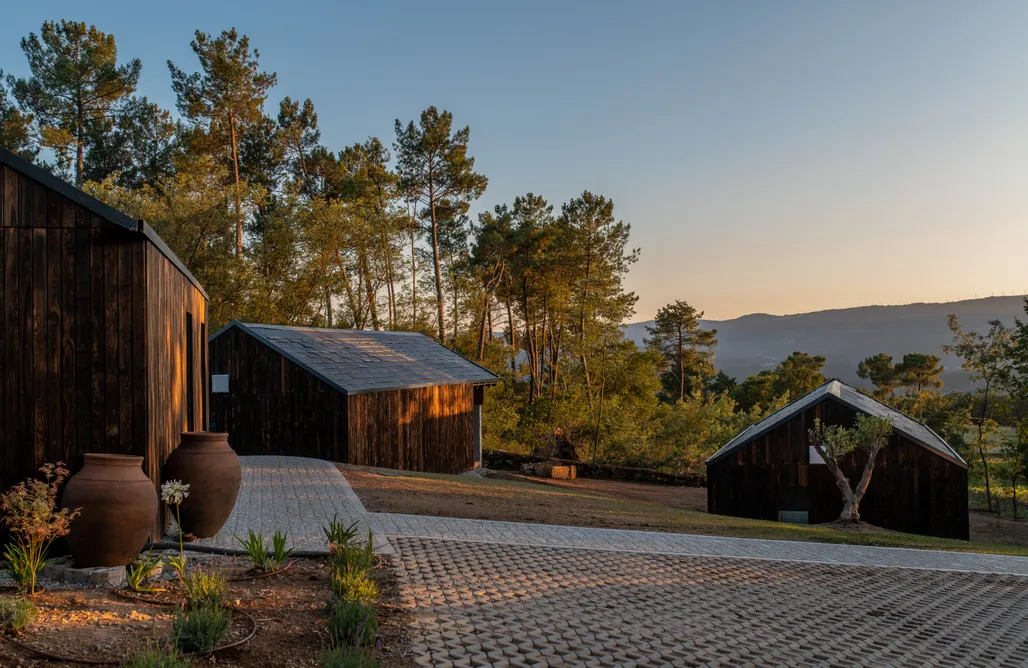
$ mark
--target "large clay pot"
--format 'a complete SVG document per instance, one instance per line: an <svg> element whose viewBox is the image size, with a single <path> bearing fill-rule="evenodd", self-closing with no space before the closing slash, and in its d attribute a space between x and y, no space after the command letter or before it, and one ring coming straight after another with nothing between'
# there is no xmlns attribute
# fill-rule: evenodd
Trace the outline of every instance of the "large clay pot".
<svg viewBox="0 0 1028 668"><path fill-rule="evenodd" d="M200 538L215 536L228 519L237 499L241 481L241 467L237 456L228 443L228 433L198 432L182 433L180 446L171 453L164 467L163 481L180 480L189 485L188 496L180 507L182 530Z"/></svg>
<svg viewBox="0 0 1028 668"><path fill-rule="evenodd" d="M154 530L158 513L158 498L154 484L141 469L143 457L105 454L84 454L84 467L68 481L62 499L62 506L66 508L81 508L81 514L73 521L66 541L77 568L125 566L137 556Z"/></svg>

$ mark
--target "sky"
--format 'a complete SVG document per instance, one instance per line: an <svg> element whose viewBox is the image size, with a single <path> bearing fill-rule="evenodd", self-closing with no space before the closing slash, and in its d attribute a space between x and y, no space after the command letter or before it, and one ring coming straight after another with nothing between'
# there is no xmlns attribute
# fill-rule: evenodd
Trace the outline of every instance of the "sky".
<svg viewBox="0 0 1028 668"><path fill-rule="evenodd" d="M450 110L458 124L471 127L470 152L490 185L472 212L482 211L531 191L558 205L588 190L613 198L617 217L632 225L631 244L642 252L626 283L639 297L634 320L650 319L663 304L683 299L716 320L757 312L783 314L865 305L934 302L1028 292L1028 4L1019 0L808 2L707 1L389 2L179 0L159 3L113 0L97 3L36 1L5 6L0 27L0 69L21 77L27 71L19 40L49 18L82 20L116 36L120 57L143 60L140 93L168 108L175 106L166 61L193 72L198 64L188 45L196 29L215 33L235 26L260 50L262 67L279 75L267 109L272 113L283 96L314 100L325 144L333 151L375 135L392 143L394 119L414 120L429 104Z"/></svg>

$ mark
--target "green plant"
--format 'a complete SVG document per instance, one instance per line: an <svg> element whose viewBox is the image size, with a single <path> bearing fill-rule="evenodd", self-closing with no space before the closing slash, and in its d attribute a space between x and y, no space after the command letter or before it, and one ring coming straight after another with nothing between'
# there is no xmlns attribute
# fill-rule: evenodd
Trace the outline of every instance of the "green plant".
<svg viewBox="0 0 1028 668"><path fill-rule="evenodd" d="M246 552L253 565L254 569L263 572L269 572L274 570L273 562L269 554L261 532L254 532L251 528L245 540L234 534L233 535L236 540Z"/></svg>
<svg viewBox="0 0 1028 668"><path fill-rule="evenodd" d="M190 485L178 480L171 480L161 485L161 500L175 508L176 524L179 536L179 554L177 559L169 559L168 563L176 572L180 580L184 577L186 569L186 559L184 554L183 533L180 516L180 505L188 497Z"/></svg>
<svg viewBox="0 0 1028 668"><path fill-rule="evenodd" d="M178 555L165 557L165 560L168 566L175 571L180 580L186 575L187 565L186 557L182 554Z"/></svg>
<svg viewBox="0 0 1028 668"><path fill-rule="evenodd" d="M201 653L208 652L217 647L219 642L226 632L229 625L231 616L229 611L221 607L207 606L178 612L173 622L172 636L177 647L182 653Z"/></svg>
<svg viewBox="0 0 1028 668"><path fill-rule="evenodd" d="M19 632L31 624L38 615L38 610L34 604L26 599L7 599L0 599L0 632Z"/></svg>
<svg viewBox="0 0 1028 668"><path fill-rule="evenodd" d="M281 567L284 562L293 554L294 549L286 549L287 533L277 531L273 537L273 546L272 557L277 567Z"/></svg>
<svg viewBox="0 0 1028 668"><path fill-rule="evenodd" d="M340 569L334 569L331 586L333 593L342 601L355 601L366 604L374 601L378 596L378 589L376 584L369 576L368 570L348 565Z"/></svg>
<svg viewBox="0 0 1028 668"><path fill-rule="evenodd" d="M150 642L145 646L130 653L122 664L122 668L192 668L192 663L181 655L174 645L162 645L155 642Z"/></svg>
<svg viewBox="0 0 1028 668"><path fill-rule="evenodd" d="M344 526L338 519L335 514L328 527L323 527L324 533L330 545L335 545L340 547L349 545L359 534L358 527L360 522L355 522L348 526Z"/></svg>
<svg viewBox="0 0 1028 668"><path fill-rule="evenodd" d="M79 509L57 509L57 495L62 483L71 473L59 462L55 464L46 464L40 468L44 480L31 479L21 482L0 496L0 518L11 534L11 541L3 556L2 569L8 572L20 590L30 595L34 595L38 576L46 562L46 553L54 540L69 533L71 523L79 513Z"/></svg>
<svg viewBox="0 0 1028 668"><path fill-rule="evenodd" d="M363 650L358 648L333 648L324 652L321 659L321 664L322 668L376 668L379 664L377 659Z"/></svg>
<svg viewBox="0 0 1028 668"><path fill-rule="evenodd" d="M34 583L47 560L37 560L31 550L21 544L12 542L5 547L3 557L0 563L0 569L10 576L20 591L30 594L34 592Z"/></svg>
<svg viewBox="0 0 1028 668"><path fill-rule="evenodd" d="M330 647L336 649L367 647L372 644L377 636L379 628L374 607L357 601L337 601L333 606L328 621L328 627L330 639Z"/></svg>
<svg viewBox="0 0 1028 668"><path fill-rule="evenodd" d="M142 588L142 582L162 563L162 557L159 555L155 556L148 552L146 556L141 558L137 558L127 567L126 577L127 583L129 588L134 591L157 591L152 588Z"/></svg>
<svg viewBox="0 0 1028 668"><path fill-rule="evenodd" d="M202 570L198 569L190 572L183 576L180 581L185 598L187 609L192 610L217 607L221 605L228 590L228 583L220 573L214 570Z"/></svg>
<svg viewBox="0 0 1028 668"><path fill-rule="evenodd" d="M374 564L374 557L373 534L369 529L367 540L362 543L356 542L351 538L344 543L335 543L330 546L330 553L334 570L338 571L348 567L365 571L370 571Z"/></svg>

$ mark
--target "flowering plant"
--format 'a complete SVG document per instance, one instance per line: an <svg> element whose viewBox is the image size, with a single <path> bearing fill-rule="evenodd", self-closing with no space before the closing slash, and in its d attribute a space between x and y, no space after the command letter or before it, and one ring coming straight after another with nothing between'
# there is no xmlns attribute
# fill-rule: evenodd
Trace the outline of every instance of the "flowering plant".
<svg viewBox="0 0 1028 668"><path fill-rule="evenodd" d="M71 473L60 461L57 464L46 464L40 468L44 480L31 479L21 482L0 496L0 520L8 529L12 537L12 542L5 551L2 568L10 573L20 588L34 595L38 573L46 563L46 552L55 539L69 534L71 522L80 514L80 509L57 509L57 497L61 484Z"/></svg>
<svg viewBox="0 0 1028 668"><path fill-rule="evenodd" d="M179 480L172 480L165 483L161 486L161 497L164 502L170 505L178 506L188 497L190 485L186 484Z"/></svg>
<svg viewBox="0 0 1028 668"><path fill-rule="evenodd" d="M186 564L184 555L183 534L180 516L180 504L188 497L190 485L184 483L180 480L171 480L161 485L161 497L164 502L175 507L176 520L179 536L180 553L176 559L169 559L169 564L178 574L181 579L184 574Z"/></svg>

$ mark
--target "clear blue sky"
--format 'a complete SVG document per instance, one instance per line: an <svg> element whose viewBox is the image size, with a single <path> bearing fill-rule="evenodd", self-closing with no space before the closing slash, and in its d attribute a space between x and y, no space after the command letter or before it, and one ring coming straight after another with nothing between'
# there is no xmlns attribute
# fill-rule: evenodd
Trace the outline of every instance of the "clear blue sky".
<svg viewBox="0 0 1028 668"><path fill-rule="evenodd" d="M389 2L240 2L179 0L157 4L108 0L95 4L38 1L5 5L0 30L0 68L20 76L27 70L17 41L46 19L66 18L87 21L116 36L122 58L139 57L145 64L140 91L168 108L173 106L166 61L195 70L189 42L195 29L217 32L235 25L262 53L262 65L280 75L269 109L283 96L314 99L327 145L334 150L374 135L392 143L394 118L413 119L428 104L451 110L459 123L472 126L471 152L491 183L477 211L532 190L557 204L588 189L611 196L643 254L628 283L641 297L636 319L649 319L660 304L683 298L716 319L752 312L788 313L865 304L937 301L1028 291L1028 2L785 2Z"/></svg>

